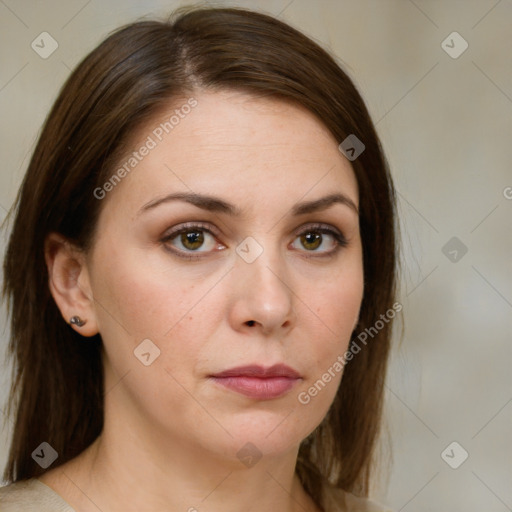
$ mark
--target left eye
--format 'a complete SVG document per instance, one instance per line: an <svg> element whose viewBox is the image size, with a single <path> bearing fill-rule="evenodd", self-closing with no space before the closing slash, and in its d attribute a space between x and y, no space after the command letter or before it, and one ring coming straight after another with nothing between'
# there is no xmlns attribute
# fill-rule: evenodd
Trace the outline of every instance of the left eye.
<svg viewBox="0 0 512 512"><path fill-rule="evenodd" d="M309 252L329 253L333 253L341 246L345 246L346 242L342 235L332 230L325 228L317 228L313 229L308 229L297 235L296 239L291 245L296 249L305 249Z"/></svg>

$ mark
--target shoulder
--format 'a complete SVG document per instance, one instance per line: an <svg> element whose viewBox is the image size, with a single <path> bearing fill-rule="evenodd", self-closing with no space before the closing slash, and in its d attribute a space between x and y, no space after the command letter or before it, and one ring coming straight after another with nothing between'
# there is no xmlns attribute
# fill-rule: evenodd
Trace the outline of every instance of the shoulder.
<svg viewBox="0 0 512 512"><path fill-rule="evenodd" d="M325 512L393 512L390 508L380 504L370 499L356 496L350 493L344 491L329 484L324 485L325 508Z"/></svg>
<svg viewBox="0 0 512 512"><path fill-rule="evenodd" d="M36 478L31 478L0 487L0 508L1 512L75 512L56 492Z"/></svg>

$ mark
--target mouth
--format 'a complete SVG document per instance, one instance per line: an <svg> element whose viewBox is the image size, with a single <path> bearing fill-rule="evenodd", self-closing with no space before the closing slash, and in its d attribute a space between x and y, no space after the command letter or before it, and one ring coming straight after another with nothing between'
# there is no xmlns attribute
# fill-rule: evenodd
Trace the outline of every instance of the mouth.
<svg viewBox="0 0 512 512"><path fill-rule="evenodd" d="M257 365L252 365L233 368L211 375L210 378L217 384L248 397L259 400L268 400L278 398L284 395L292 389L302 378L300 374L295 370L283 364L279 364L269 367L265 367Z"/></svg>

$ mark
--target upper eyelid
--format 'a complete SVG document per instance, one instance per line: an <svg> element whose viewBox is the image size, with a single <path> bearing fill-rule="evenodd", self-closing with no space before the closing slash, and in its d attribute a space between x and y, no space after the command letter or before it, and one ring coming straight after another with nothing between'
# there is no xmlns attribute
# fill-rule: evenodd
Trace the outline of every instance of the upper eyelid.
<svg viewBox="0 0 512 512"><path fill-rule="evenodd" d="M163 236L165 238L178 234L184 231L195 229L195 228L201 231L205 231L210 233L215 236L220 236L220 231L209 223L205 223L200 221L194 222L187 222L179 224L175 226L169 230L167 230Z"/></svg>
<svg viewBox="0 0 512 512"><path fill-rule="evenodd" d="M213 225L206 221L192 221L181 223L167 231L164 236L172 235L188 229L198 228L205 231L210 232L216 236L221 236L221 231ZM339 233L343 236L344 230L338 228L332 224L320 222L307 222L302 224L291 232L293 234L299 234L305 230L310 229L322 229L331 230Z"/></svg>
<svg viewBox="0 0 512 512"><path fill-rule="evenodd" d="M299 234L308 229L315 230L313 229L332 231L336 232L344 236L344 231L331 224L318 222L312 222L310 223L306 223L297 228L292 232L295 234Z"/></svg>

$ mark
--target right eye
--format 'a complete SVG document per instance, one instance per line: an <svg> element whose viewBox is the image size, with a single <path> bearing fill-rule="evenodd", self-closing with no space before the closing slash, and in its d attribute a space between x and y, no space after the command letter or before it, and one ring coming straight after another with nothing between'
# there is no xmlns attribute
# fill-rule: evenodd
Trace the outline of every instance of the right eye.
<svg viewBox="0 0 512 512"><path fill-rule="evenodd" d="M176 227L161 240L165 244L172 247L172 249L178 256L189 257L190 253L206 253L214 251L216 246L224 249L224 246L218 242L211 230L201 224L189 224Z"/></svg>

